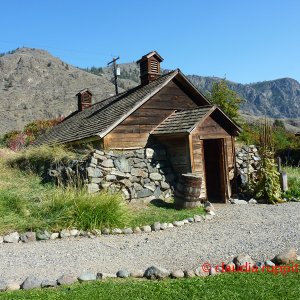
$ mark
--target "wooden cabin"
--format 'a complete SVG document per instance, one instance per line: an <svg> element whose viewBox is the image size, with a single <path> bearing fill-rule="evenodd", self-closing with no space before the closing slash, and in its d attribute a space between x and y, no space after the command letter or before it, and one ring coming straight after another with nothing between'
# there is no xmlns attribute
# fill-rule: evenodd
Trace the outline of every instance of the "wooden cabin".
<svg viewBox="0 0 300 300"><path fill-rule="evenodd" d="M55 127L37 141L37 144L46 143L77 143L94 142L99 148L124 150L148 147L154 144L160 144L165 147L174 171L178 176L184 173L196 173L202 176L201 198L214 202L225 202L231 196L231 182L234 176L235 154L235 138L241 129L216 106L211 105L204 95L195 88L179 69L160 76L160 64L163 59L154 51L142 57L139 61L141 68L141 85L120 94L93 104L91 107L83 106L79 99L79 111Z"/></svg>

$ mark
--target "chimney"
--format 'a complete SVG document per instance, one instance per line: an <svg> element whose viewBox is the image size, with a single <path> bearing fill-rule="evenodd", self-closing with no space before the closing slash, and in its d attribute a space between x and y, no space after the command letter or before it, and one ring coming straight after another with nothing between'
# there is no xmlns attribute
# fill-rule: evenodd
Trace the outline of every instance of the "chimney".
<svg viewBox="0 0 300 300"><path fill-rule="evenodd" d="M141 85L146 85L150 82L156 79L160 76L160 64L163 60L163 58L155 51L153 51L145 55L139 60L136 62L141 65L140 66L140 73Z"/></svg>
<svg viewBox="0 0 300 300"><path fill-rule="evenodd" d="M76 95L78 98L78 111L82 111L90 107L91 107L92 103L92 93L87 89L83 89L77 94Z"/></svg>

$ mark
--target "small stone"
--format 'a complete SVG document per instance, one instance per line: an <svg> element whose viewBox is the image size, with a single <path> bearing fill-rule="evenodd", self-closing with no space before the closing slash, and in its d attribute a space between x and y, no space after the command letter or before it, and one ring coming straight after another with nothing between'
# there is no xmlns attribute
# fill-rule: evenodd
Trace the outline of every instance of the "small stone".
<svg viewBox="0 0 300 300"><path fill-rule="evenodd" d="M116 181L117 179L118 178L114 175L106 175L105 180L108 182Z"/></svg>
<svg viewBox="0 0 300 300"><path fill-rule="evenodd" d="M285 250L280 253L273 258L272 261L277 265L285 264L289 264L294 262L296 261L298 257L297 252L295 248L291 248L286 250Z"/></svg>
<svg viewBox="0 0 300 300"><path fill-rule="evenodd" d="M161 223L160 228L162 230L164 230L168 228L168 223Z"/></svg>
<svg viewBox="0 0 300 300"><path fill-rule="evenodd" d="M58 238L59 237L59 233L53 233L50 235L50 239L53 240Z"/></svg>
<svg viewBox="0 0 300 300"><path fill-rule="evenodd" d="M207 215L215 216L217 214L213 211L209 211L208 210Z"/></svg>
<svg viewBox="0 0 300 300"><path fill-rule="evenodd" d="M250 204L257 204L257 200L253 198L252 198L247 202Z"/></svg>
<svg viewBox="0 0 300 300"><path fill-rule="evenodd" d="M194 215L194 222L201 222L203 219L200 215Z"/></svg>
<svg viewBox="0 0 300 300"><path fill-rule="evenodd" d="M131 171L131 175L134 176L146 178L148 177L148 171L147 173L144 169L136 168L132 168Z"/></svg>
<svg viewBox="0 0 300 300"><path fill-rule="evenodd" d="M9 291L13 291L20 290L20 284L15 282L11 282L13 283L8 283L7 285L7 289L5 290Z"/></svg>
<svg viewBox="0 0 300 300"><path fill-rule="evenodd" d="M173 224L175 227L180 227L184 225L184 222L182 221L174 221Z"/></svg>
<svg viewBox="0 0 300 300"><path fill-rule="evenodd" d="M184 276L187 278L192 278L196 276L194 271L192 270L185 270L184 272Z"/></svg>
<svg viewBox="0 0 300 300"><path fill-rule="evenodd" d="M99 272L96 277L98 280L102 280L108 278L116 278L118 277L114 274L106 273Z"/></svg>
<svg viewBox="0 0 300 300"><path fill-rule="evenodd" d="M154 154L154 150L150 148L146 148L146 158L149 159L153 158Z"/></svg>
<svg viewBox="0 0 300 300"><path fill-rule="evenodd" d="M93 164L97 165L98 161L95 157L92 157L91 160L91 164Z"/></svg>
<svg viewBox="0 0 300 300"><path fill-rule="evenodd" d="M108 228L103 228L101 231L103 235L109 235L110 233L110 229Z"/></svg>
<svg viewBox="0 0 300 300"><path fill-rule="evenodd" d="M113 168L114 166L113 160L111 159L107 159L101 162L101 166L107 168Z"/></svg>
<svg viewBox="0 0 300 300"><path fill-rule="evenodd" d="M77 278L71 275L63 275L57 279L57 280L58 285L69 285L74 283L77 282Z"/></svg>
<svg viewBox="0 0 300 300"><path fill-rule="evenodd" d="M220 269L216 269L216 267L214 266L212 266L209 271L209 275L214 276L214 275L218 275L222 273L222 270Z"/></svg>
<svg viewBox="0 0 300 300"><path fill-rule="evenodd" d="M122 231L123 234L132 234L133 232L132 228L124 228Z"/></svg>
<svg viewBox="0 0 300 300"><path fill-rule="evenodd" d="M101 230L99 229L93 229L92 232L95 236L101 236L102 234Z"/></svg>
<svg viewBox="0 0 300 300"><path fill-rule="evenodd" d="M28 232L24 233L22 236L21 234L20 240L25 243L32 242L36 241L36 233L34 232Z"/></svg>
<svg viewBox="0 0 300 300"><path fill-rule="evenodd" d="M148 189L142 189L141 191L137 191L136 195L138 199L139 198L145 198L151 196L152 196L153 192Z"/></svg>
<svg viewBox="0 0 300 300"><path fill-rule="evenodd" d="M170 277L175 279L176 278L183 278L184 276L184 272L181 270L174 270L176 271L172 271Z"/></svg>
<svg viewBox="0 0 300 300"><path fill-rule="evenodd" d="M87 189L89 194L92 194L97 192L101 189L99 189L99 185L95 183L91 183L87 184Z"/></svg>
<svg viewBox="0 0 300 300"><path fill-rule="evenodd" d="M136 227L133 229L133 233L138 234L142 232L143 231L139 228L141 227Z"/></svg>
<svg viewBox="0 0 300 300"><path fill-rule="evenodd" d="M146 233L150 233L152 231L150 226L148 225L144 225L146 226L142 226L141 229L142 231Z"/></svg>
<svg viewBox="0 0 300 300"><path fill-rule="evenodd" d="M7 235L5 235L3 239L5 243L18 243L20 237L18 232L14 232L12 233L11 233Z"/></svg>
<svg viewBox="0 0 300 300"><path fill-rule="evenodd" d="M153 231L160 231L161 227L161 226L160 222L155 222L155 223L151 225L152 232Z"/></svg>
<svg viewBox="0 0 300 300"><path fill-rule="evenodd" d="M87 272L82 274L77 278L79 282L89 281L93 281L96 280L96 274L90 273L91 272Z"/></svg>
<svg viewBox="0 0 300 300"><path fill-rule="evenodd" d="M0 292L3 292L7 290L7 284L4 280L0 280Z"/></svg>
<svg viewBox="0 0 300 300"><path fill-rule="evenodd" d="M130 272L126 269L121 269L123 270L119 270L116 274L117 277L120 278L128 278L130 276Z"/></svg>
<svg viewBox="0 0 300 300"><path fill-rule="evenodd" d="M149 177L150 177L150 179L154 181L158 181L162 180L162 175L158 173L151 173Z"/></svg>
<svg viewBox="0 0 300 300"><path fill-rule="evenodd" d="M168 223L168 228L174 228L174 225L172 223Z"/></svg>
<svg viewBox="0 0 300 300"><path fill-rule="evenodd" d="M101 178L96 177L92 177L90 181L90 183L92 183L97 184L97 185L103 181L103 179Z"/></svg>
<svg viewBox="0 0 300 300"><path fill-rule="evenodd" d="M244 200L234 199L230 199L231 204L242 205L248 204L248 202Z"/></svg>
<svg viewBox="0 0 300 300"><path fill-rule="evenodd" d="M170 274L170 272L166 269L159 267L155 266L151 266L145 271L144 276L145 277L148 279L163 279L169 276Z"/></svg>
<svg viewBox="0 0 300 300"><path fill-rule="evenodd" d="M121 229L117 228L115 228L112 230L112 234L122 234L123 233Z"/></svg>
<svg viewBox="0 0 300 300"><path fill-rule="evenodd" d="M230 262L226 264L225 269L224 271L227 272L233 272L236 268L236 267L235 263L231 262Z"/></svg>
<svg viewBox="0 0 300 300"><path fill-rule="evenodd" d="M78 236L79 235L79 231L76 229L71 229L70 231L70 235L74 237Z"/></svg>
<svg viewBox="0 0 300 300"><path fill-rule="evenodd" d="M167 182L163 181L162 180L160 184L162 189L163 190L167 190L171 187L170 186Z"/></svg>
<svg viewBox="0 0 300 300"><path fill-rule="evenodd" d="M273 261L268 260L266 262L265 260L265 264L264 262L265 266L267 266L271 267L275 266L275 263L271 262Z"/></svg>
<svg viewBox="0 0 300 300"><path fill-rule="evenodd" d="M3 236L0 236L0 244L4 242L2 241L4 241Z"/></svg>
<svg viewBox="0 0 300 300"><path fill-rule="evenodd" d="M185 219L181 221L185 224L189 224L189 221L186 219Z"/></svg>
<svg viewBox="0 0 300 300"><path fill-rule="evenodd" d="M32 289L35 288L40 288L41 286L41 280L38 279L34 276L30 276L25 279L25 280L21 285L21 289L26 290Z"/></svg>
<svg viewBox="0 0 300 300"><path fill-rule="evenodd" d="M300 261L300 256L297 256L297 261Z"/></svg>
<svg viewBox="0 0 300 300"><path fill-rule="evenodd" d="M199 277L206 276L210 275L209 274L209 270L205 270L204 272L202 265L201 267L198 267L195 271L195 275Z"/></svg>
<svg viewBox="0 0 300 300"><path fill-rule="evenodd" d="M153 184L145 184L144 187L148 189L153 192L154 192L156 188L155 184L151 183Z"/></svg>
<svg viewBox="0 0 300 300"><path fill-rule="evenodd" d="M194 222L194 218L192 217L191 217L187 219L189 223L193 223Z"/></svg>
<svg viewBox="0 0 300 300"><path fill-rule="evenodd" d="M265 264L264 262L256 262L255 265L256 267L261 268L266 265Z"/></svg>
<svg viewBox="0 0 300 300"><path fill-rule="evenodd" d="M45 288L56 287L57 285L57 281L55 280L43 280L41 283L41 288Z"/></svg>
<svg viewBox="0 0 300 300"><path fill-rule="evenodd" d="M67 229L63 229L60 233L60 238L67 238L71 236L70 232L71 231Z"/></svg>
<svg viewBox="0 0 300 300"><path fill-rule="evenodd" d="M143 278L144 274L144 271L142 270L137 270L135 271L134 271L130 273L130 277L137 278Z"/></svg>

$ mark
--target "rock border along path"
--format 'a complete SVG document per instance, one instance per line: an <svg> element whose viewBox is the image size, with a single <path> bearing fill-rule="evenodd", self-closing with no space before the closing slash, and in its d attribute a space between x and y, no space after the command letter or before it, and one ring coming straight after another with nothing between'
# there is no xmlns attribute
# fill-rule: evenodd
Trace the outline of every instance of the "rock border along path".
<svg viewBox="0 0 300 300"><path fill-rule="evenodd" d="M300 248L300 203L286 203L278 205L227 205L219 206L217 214L213 219L187 225L169 230L161 230L154 233L144 233L132 235L115 235L103 236L92 239L83 237L32 243L0 244L0 280L7 282L16 282L20 284L29 276L52 282L64 274L72 274L76 277L87 272L96 274L100 272L113 274L122 269L131 272L139 270L146 270L149 266L156 265L172 270L182 270L195 269L205 262L216 264L231 261L236 254L246 252L255 260L264 261L274 256L279 252L287 248Z"/></svg>

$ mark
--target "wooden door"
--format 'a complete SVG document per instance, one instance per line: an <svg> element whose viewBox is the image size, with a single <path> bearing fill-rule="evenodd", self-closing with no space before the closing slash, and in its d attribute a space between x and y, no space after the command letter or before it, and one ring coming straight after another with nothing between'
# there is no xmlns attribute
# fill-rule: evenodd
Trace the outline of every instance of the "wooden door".
<svg viewBox="0 0 300 300"><path fill-rule="evenodd" d="M228 199L227 182L227 177L226 150L224 144L224 139L204 139L203 143L205 166L206 187L207 193L207 199L212 202L216 202L223 203Z"/></svg>

